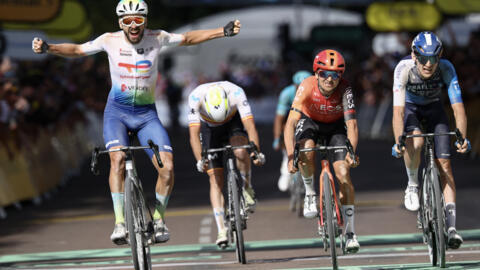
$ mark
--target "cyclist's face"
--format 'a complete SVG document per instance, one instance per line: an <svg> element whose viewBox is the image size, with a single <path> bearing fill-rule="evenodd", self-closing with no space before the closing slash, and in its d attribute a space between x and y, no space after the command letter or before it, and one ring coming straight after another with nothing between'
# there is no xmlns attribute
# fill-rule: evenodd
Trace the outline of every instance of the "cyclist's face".
<svg viewBox="0 0 480 270"><path fill-rule="evenodd" d="M417 57L415 53L412 52L411 55L412 55L412 59L414 59L417 69L423 79L429 79L435 72L438 66L439 62L439 57L431 57L431 59L426 57L422 57L425 59L421 59L420 60L421 56Z"/></svg>
<svg viewBox="0 0 480 270"><path fill-rule="evenodd" d="M127 38L132 44L136 44L140 42L143 36L145 27L147 22L147 21L146 17L139 15L128 15L130 16L125 16L119 19L119 23L120 27L124 32Z"/></svg>
<svg viewBox="0 0 480 270"><path fill-rule="evenodd" d="M316 79L317 77L318 84L320 89L324 94L329 95L335 90L338 85L340 81L340 74L335 72L329 71L326 72L321 70L319 70L315 73ZM335 74L329 74L329 72L333 73L337 73Z"/></svg>

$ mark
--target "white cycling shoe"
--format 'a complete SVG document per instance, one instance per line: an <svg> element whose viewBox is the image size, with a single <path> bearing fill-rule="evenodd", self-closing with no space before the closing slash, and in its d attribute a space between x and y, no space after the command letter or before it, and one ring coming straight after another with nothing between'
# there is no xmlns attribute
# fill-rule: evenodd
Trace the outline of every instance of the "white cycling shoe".
<svg viewBox="0 0 480 270"><path fill-rule="evenodd" d="M351 253L349 254L356 253L357 253L360 247L356 234L352 232L348 232L350 233L346 233L346 241L345 245L346 253Z"/></svg>
<svg viewBox="0 0 480 270"><path fill-rule="evenodd" d="M126 239L127 235L127 231L124 223L118 223L117 225L116 223L113 231L110 237L111 241L117 245L122 245L127 244L127 240Z"/></svg>
<svg viewBox="0 0 480 270"><path fill-rule="evenodd" d="M414 186L408 186L406 190L405 191L404 204L406 209L410 211L417 211L419 208L419 204L418 187Z"/></svg>
<svg viewBox="0 0 480 270"><path fill-rule="evenodd" d="M284 192L288 190L290 182L290 176L287 174L281 174L278 181L278 187L280 191Z"/></svg>
<svg viewBox="0 0 480 270"><path fill-rule="evenodd" d="M304 205L303 214L305 218L314 218L318 216L317 204L315 195L306 195L304 201Z"/></svg>

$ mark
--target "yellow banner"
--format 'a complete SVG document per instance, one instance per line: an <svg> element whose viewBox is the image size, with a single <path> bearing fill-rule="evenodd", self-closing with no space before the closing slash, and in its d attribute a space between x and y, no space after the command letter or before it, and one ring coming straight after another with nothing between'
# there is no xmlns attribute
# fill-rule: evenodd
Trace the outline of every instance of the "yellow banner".
<svg viewBox="0 0 480 270"><path fill-rule="evenodd" d="M59 10L61 5L59 0L29 0L25 1L11 0L0 0L0 21L23 22L42 22L50 20L54 18L57 14Z"/></svg>
<svg viewBox="0 0 480 270"><path fill-rule="evenodd" d="M370 28L375 31L410 31L433 30L440 24L442 16L435 6L424 2L389 2L387 3L374 3L369 6L366 12L366 21Z"/></svg>
<svg viewBox="0 0 480 270"><path fill-rule="evenodd" d="M464 14L480 12L480 1L478 0L436 0L435 3L442 12L448 14Z"/></svg>

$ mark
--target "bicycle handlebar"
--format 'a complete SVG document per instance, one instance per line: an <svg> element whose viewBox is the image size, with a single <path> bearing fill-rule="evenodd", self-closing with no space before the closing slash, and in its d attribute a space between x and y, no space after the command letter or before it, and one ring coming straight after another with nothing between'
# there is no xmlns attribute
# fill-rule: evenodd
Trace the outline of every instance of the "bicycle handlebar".
<svg viewBox="0 0 480 270"><path fill-rule="evenodd" d="M160 168L163 168L163 164L160 158L158 145L154 144L152 140L148 140L148 142L149 146L126 146L118 148L102 150L101 151L99 147L95 147L93 151L92 152L91 164L90 165L91 171L94 175L98 175L99 174L98 163L98 156L102 154L106 154L112 152L127 152L139 150L151 149L154 153L155 156L157 160L157 162Z"/></svg>
<svg viewBox="0 0 480 270"><path fill-rule="evenodd" d="M457 128L456 127L455 131L443 133L435 133L415 134L408 135L404 134L400 136L399 137L399 147L400 149L404 147L405 147L405 142L407 138L421 137L425 137L444 136L452 136L454 135L458 144L463 145L465 139L463 137L459 129Z"/></svg>
<svg viewBox="0 0 480 270"><path fill-rule="evenodd" d="M202 159L207 159L207 155L210 153L223 152L231 150L240 149L247 149L248 152L254 154L253 158L255 161L258 157L258 149L256 145L255 145L253 141L250 141L249 144L236 146L228 145L223 146L225 147L217 148L203 149L202 152Z"/></svg>
<svg viewBox="0 0 480 270"><path fill-rule="evenodd" d="M322 151L328 151L340 149L346 149L348 153L352 159L355 166L357 164L357 160L355 158L355 153L352 145L348 138L347 138L345 142L347 144L344 146L317 146L309 148L304 148L300 149L300 146L297 142L296 145L295 143L293 164L295 168L298 168L298 160L300 152Z"/></svg>

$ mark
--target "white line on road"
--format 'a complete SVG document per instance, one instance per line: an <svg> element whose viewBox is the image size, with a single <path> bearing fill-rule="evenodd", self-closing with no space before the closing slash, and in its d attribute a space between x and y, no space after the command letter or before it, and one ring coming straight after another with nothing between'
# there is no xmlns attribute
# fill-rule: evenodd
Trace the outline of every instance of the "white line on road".
<svg viewBox="0 0 480 270"><path fill-rule="evenodd" d="M211 225L213 221L213 220L212 216L207 216L203 218L200 223L201 225L199 231L199 238L198 243L202 244L211 243L211 230L212 232Z"/></svg>

